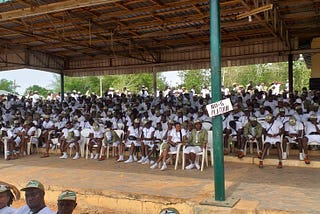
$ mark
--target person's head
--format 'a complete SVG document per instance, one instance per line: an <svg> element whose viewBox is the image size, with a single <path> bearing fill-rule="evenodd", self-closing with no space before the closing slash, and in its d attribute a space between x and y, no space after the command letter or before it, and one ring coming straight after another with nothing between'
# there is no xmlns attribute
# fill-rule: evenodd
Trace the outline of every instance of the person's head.
<svg viewBox="0 0 320 214"><path fill-rule="evenodd" d="M182 127L181 128L181 123L177 122L175 124L175 128L178 133L180 131Z"/></svg>
<svg viewBox="0 0 320 214"><path fill-rule="evenodd" d="M136 128L140 126L140 120L141 119L138 118L134 119L134 127L136 127Z"/></svg>
<svg viewBox="0 0 320 214"><path fill-rule="evenodd" d="M315 114L311 114L309 118L309 120L313 123L317 123L317 115Z"/></svg>
<svg viewBox="0 0 320 214"><path fill-rule="evenodd" d="M4 207L9 206L11 205L14 199L14 195L13 194L10 190L10 188L6 185L0 185L0 209Z"/></svg>
<svg viewBox="0 0 320 214"><path fill-rule="evenodd" d="M268 114L268 116L267 114L265 118L266 122L271 123L273 119L273 115L272 114Z"/></svg>
<svg viewBox="0 0 320 214"><path fill-rule="evenodd" d="M194 126L197 131L201 130L202 126L202 124L201 120L196 119L194 122Z"/></svg>
<svg viewBox="0 0 320 214"><path fill-rule="evenodd" d="M289 124L292 126L295 126L296 125L296 121L297 121L295 117L294 116L290 116L289 120Z"/></svg>
<svg viewBox="0 0 320 214"><path fill-rule="evenodd" d="M58 209L58 214L72 214L74 209L75 209L77 205L76 200L76 194L74 191L68 190L64 190L58 197L58 203L57 201Z"/></svg>
<svg viewBox="0 0 320 214"><path fill-rule="evenodd" d="M258 122L257 123L257 118L254 116L250 116L249 119L249 121L252 127L255 127L256 126Z"/></svg>
<svg viewBox="0 0 320 214"><path fill-rule="evenodd" d="M44 200L45 192L43 184L36 180L30 180L26 186L25 188L21 189L21 191L25 191L25 199L27 204L31 211L35 212L40 211L38 210L44 207L45 207L45 202Z"/></svg>

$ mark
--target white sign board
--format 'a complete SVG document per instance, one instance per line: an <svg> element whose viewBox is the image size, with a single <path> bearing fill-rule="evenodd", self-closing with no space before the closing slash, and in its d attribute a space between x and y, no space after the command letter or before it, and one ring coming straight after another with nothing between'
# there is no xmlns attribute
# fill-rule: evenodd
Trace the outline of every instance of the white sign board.
<svg viewBox="0 0 320 214"><path fill-rule="evenodd" d="M206 108L210 117L212 117L228 112L233 110L233 107L229 98L223 100L207 105Z"/></svg>

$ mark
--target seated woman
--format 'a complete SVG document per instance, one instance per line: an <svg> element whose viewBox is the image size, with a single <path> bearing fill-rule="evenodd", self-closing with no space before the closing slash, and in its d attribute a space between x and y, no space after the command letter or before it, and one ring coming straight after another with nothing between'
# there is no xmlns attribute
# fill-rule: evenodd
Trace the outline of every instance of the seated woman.
<svg viewBox="0 0 320 214"><path fill-rule="evenodd" d="M90 158L93 159L98 160L102 143L104 132L104 130L102 126L101 126L96 122L94 122L92 126L91 132L89 136L90 139L88 145L88 149L90 153ZM93 153L93 149L94 145L97 145L96 152L95 156Z"/></svg>
<svg viewBox="0 0 320 214"><path fill-rule="evenodd" d="M166 143L162 145L163 149L162 147L163 152L160 155L158 159L158 160L149 168L154 169L159 166L160 162L162 161L163 163L161 169L162 170L163 170L167 169L166 160L166 158L169 152L172 152L177 151L177 145L181 143L184 144L186 144L187 138L185 129L182 129L181 124L178 122L175 123L175 128L172 130L168 136L168 139Z"/></svg>
<svg viewBox="0 0 320 214"><path fill-rule="evenodd" d="M302 147L305 154L302 154L302 156L305 156L304 160L306 164L310 164L310 158L308 154L308 143L313 142L318 144L319 146L320 144L320 126L317 121L318 121L317 115L315 114L311 114L309 118L309 121L306 122L305 127L305 135L302 140Z"/></svg>
<svg viewBox="0 0 320 214"><path fill-rule="evenodd" d="M140 147L141 145L141 141L142 129L140 126L140 121L137 117L136 119L134 119L133 125L129 127L125 136L125 140L121 143L120 148L120 156L118 160L118 161L122 161L123 159L123 154L126 146L129 147L130 147L130 154L129 159L124 162L127 163L132 163L133 161L137 161L136 151L136 147Z"/></svg>
<svg viewBox="0 0 320 214"><path fill-rule="evenodd" d="M76 148L76 155L72 158L75 159L79 159L80 157L79 152L79 148L80 132L76 129L73 127L73 123L70 121L68 121L65 128L62 131L62 135L59 140L61 145L60 149L63 154L63 155L59 158L64 159L68 158L67 152L66 152L68 147L73 146L77 147Z"/></svg>

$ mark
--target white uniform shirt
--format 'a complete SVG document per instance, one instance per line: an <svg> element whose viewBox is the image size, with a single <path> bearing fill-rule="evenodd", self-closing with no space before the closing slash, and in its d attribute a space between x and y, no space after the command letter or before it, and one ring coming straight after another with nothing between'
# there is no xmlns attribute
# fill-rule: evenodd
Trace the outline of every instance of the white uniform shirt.
<svg viewBox="0 0 320 214"><path fill-rule="evenodd" d="M181 134L180 136L180 132L178 132L174 129L170 134L169 136L173 137L171 139L171 141L175 143L180 142L181 144L181 140L182 142L184 136L186 136L186 131L185 129L181 129Z"/></svg>
<svg viewBox="0 0 320 214"><path fill-rule="evenodd" d="M23 206L16 210L15 214L31 214L33 213L26 204L25 206ZM36 213L39 214L53 214L54 212L47 207L45 207L38 212Z"/></svg>
<svg viewBox="0 0 320 214"><path fill-rule="evenodd" d="M1 208L0 210L0 214L14 214L16 210L17 209L15 209L11 207L6 206L6 207Z"/></svg>
<svg viewBox="0 0 320 214"><path fill-rule="evenodd" d="M295 122L297 123L293 126L288 123L285 123L285 131L289 133L290 134L298 134L300 130L304 130L302 129L304 128L302 123L298 121Z"/></svg>

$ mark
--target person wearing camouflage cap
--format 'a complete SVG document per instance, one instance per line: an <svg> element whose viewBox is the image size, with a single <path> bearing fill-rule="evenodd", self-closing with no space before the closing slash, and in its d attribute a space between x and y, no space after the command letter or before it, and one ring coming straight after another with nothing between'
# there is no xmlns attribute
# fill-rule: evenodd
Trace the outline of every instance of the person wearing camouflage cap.
<svg viewBox="0 0 320 214"><path fill-rule="evenodd" d="M2 184L0 182L0 213L7 214L12 214L17 210L11 207L10 206L15 198L12 192L11 193L11 189L8 185Z"/></svg>
<svg viewBox="0 0 320 214"><path fill-rule="evenodd" d="M58 198L57 204L58 208L57 214L72 214L77 205L77 199L76 194L74 191L68 190L64 190L66 191L61 192Z"/></svg>
<svg viewBox="0 0 320 214"><path fill-rule="evenodd" d="M16 214L52 214L53 212L46 206L44 198L45 194L45 190L43 184L36 180L30 180L25 187L21 189L21 191L25 191L25 198L27 205L25 205L19 208L15 213Z"/></svg>

